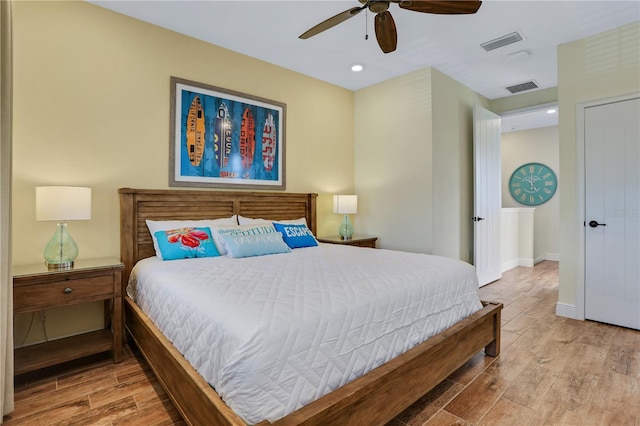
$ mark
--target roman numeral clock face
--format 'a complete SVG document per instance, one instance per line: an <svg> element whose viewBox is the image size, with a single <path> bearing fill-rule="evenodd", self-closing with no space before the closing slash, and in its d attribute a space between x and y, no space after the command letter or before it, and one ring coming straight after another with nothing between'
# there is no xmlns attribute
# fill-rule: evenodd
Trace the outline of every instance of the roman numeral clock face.
<svg viewBox="0 0 640 426"><path fill-rule="evenodd" d="M555 194L557 187L557 179L555 173L551 169L544 165L539 163L527 163L517 168L513 173L509 181L509 189L512 196L519 203L529 206L534 206L542 204L548 201Z"/></svg>

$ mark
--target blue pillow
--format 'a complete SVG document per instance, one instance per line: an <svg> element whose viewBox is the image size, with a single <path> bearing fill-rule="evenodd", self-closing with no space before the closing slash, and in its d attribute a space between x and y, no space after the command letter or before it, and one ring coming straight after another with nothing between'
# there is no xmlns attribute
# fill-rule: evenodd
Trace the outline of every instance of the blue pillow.
<svg viewBox="0 0 640 426"><path fill-rule="evenodd" d="M276 230L282 233L284 242L292 249L297 248L316 246L319 244L306 225L302 224L283 224L274 222L273 224Z"/></svg>
<svg viewBox="0 0 640 426"><path fill-rule="evenodd" d="M285 244L281 233L277 232L264 234L244 235L223 234L222 235L230 257L235 258L239 258L264 255L283 253L288 253L292 250Z"/></svg>
<svg viewBox="0 0 640 426"><path fill-rule="evenodd" d="M171 260L188 258L207 257L214 257L220 255L213 241L210 228L206 227L186 227L172 230L161 231L157 231L155 235L163 260Z"/></svg>

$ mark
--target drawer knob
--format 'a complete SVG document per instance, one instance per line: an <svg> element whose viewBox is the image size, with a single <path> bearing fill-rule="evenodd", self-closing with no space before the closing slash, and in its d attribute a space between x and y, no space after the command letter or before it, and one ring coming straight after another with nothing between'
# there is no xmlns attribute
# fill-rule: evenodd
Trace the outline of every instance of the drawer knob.
<svg viewBox="0 0 640 426"><path fill-rule="evenodd" d="M73 291L72 288L66 287L68 288L65 288L63 292L65 293L63 294L69 294Z"/></svg>

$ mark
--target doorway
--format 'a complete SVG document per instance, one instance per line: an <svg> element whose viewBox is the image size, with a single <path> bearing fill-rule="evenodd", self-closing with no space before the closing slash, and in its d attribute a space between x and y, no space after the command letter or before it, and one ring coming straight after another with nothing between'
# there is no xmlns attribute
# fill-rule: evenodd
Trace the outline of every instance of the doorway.
<svg viewBox="0 0 640 426"><path fill-rule="evenodd" d="M559 261L560 255L560 201L562 182L560 182L559 136L557 102L508 112L502 113L502 207L520 212L519 214L505 210L505 216L533 217L533 230L527 230L533 233L532 241L506 235L503 243L512 242L512 251L505 250L505 268L517 266L531 266L544 260ZM526 205L515 199L509 185L509 181L513 173L526 163L539 163L552 170L558 179L558 189L552 196L541 204Z"/></svg>
<svg viewBox="0 0 640 426"><path fill-rule="evenodd" d="M512 198L507 183L512 172L518 167L533 161L543 163L559 174L558 125L557 103L553 102L505 112L498 116L494 115L489 111L482 111L481 115L474 108L474 115L482 116L483 120L474 120L474 131L487 135L492 123L497 121L499 128L497 137L499 141L497 150L499 157L488 169L498 167L501 173L497 178L498 203L496 215L500 216L503 207L507 207L511 210L532 210ZM523 249L519 236L502 235L502 225L499 218L493 221L497 225L493 226L487 220L487 209L478 205L478 200L487 201L487 196L478 196L478 186L484 188L497 179L475 176L474 219L474 264L478 270L479 281L481 286L500 277L501 273L515 266L530 266L544 260L559 261L559 191L548 201L536 207L532 237L528 233ZM529 212L520 213L529 218L534 215ZM475 164L475 173L480 169L482 164ZM500 245L491 244L497 239L501 240ZM478 151L477 145L474 149L474 157ZM486 128L482 131L478 132L476 128Z"/></svg>

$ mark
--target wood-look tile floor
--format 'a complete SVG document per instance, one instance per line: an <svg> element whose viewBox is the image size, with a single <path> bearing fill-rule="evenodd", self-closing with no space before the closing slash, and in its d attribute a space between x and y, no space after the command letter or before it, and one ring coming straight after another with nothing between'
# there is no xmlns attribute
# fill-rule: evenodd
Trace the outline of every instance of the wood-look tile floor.
<svg viewBox="0 0 640 426"><path fill-rule="evenodd" d="M620 425L640 426L640 332L599 323L578 321L555 316L555 309L558 293L558 263L546 261L531 268L518 267L504 273L502 279L480 289L482 299L503 302L501 355L495 359L480 353L411 407L386 426L449 425ZM15 411L4 419L6 425L185 425L142 357L128 349L123 363L114 365L107 359L17 385Z"/></svg>

